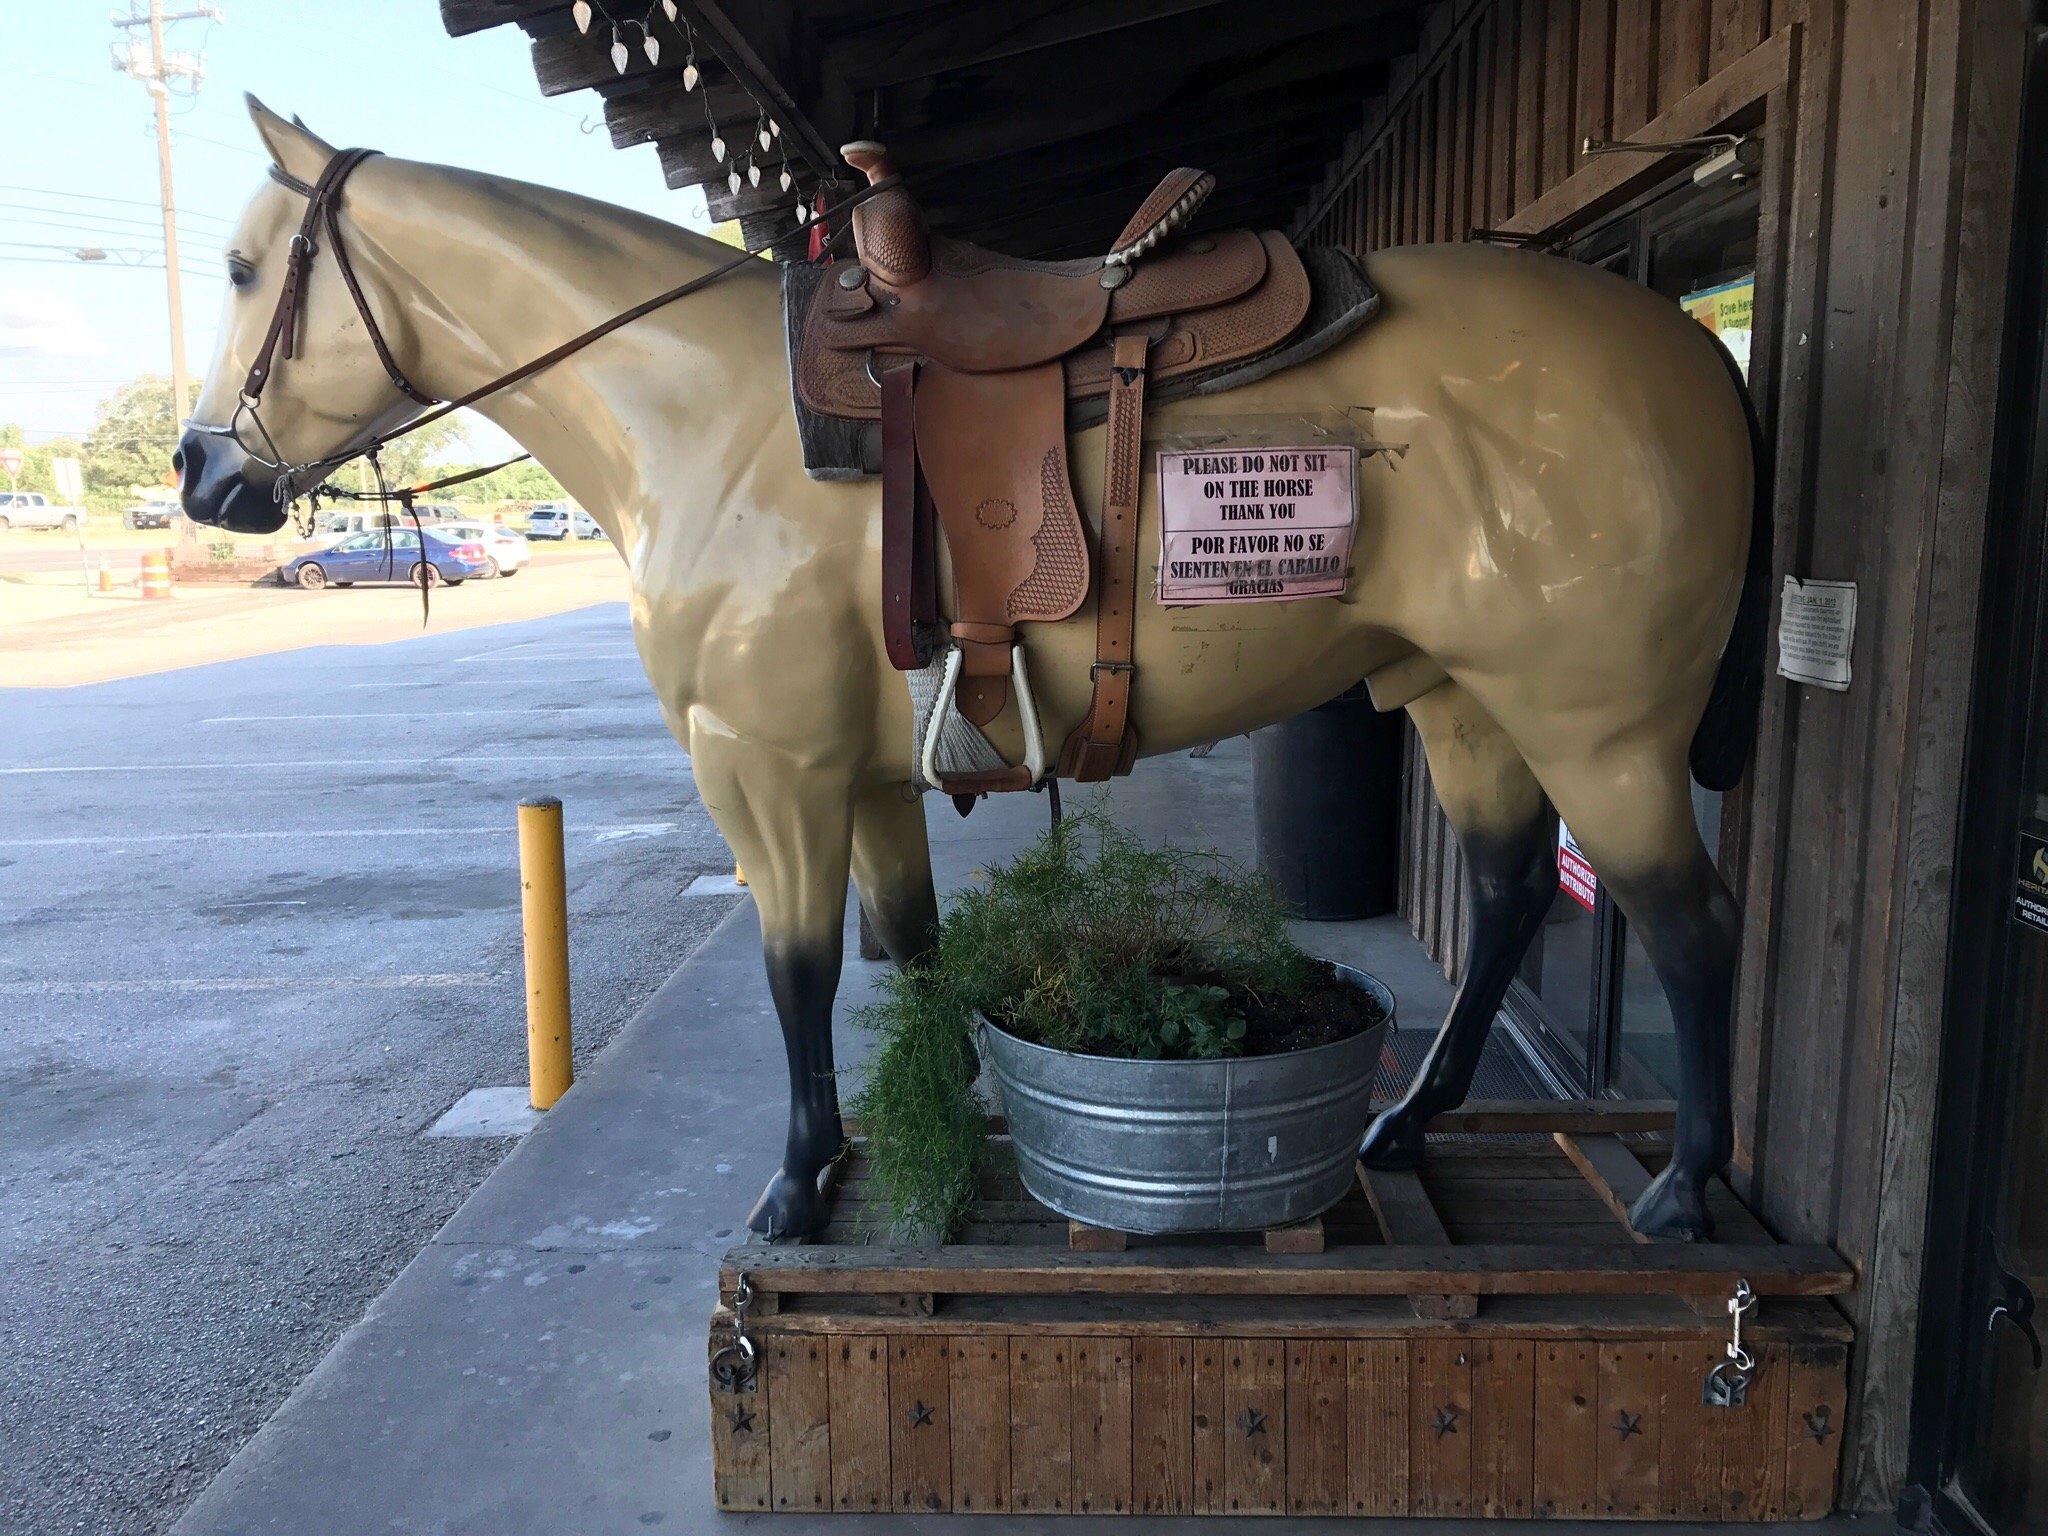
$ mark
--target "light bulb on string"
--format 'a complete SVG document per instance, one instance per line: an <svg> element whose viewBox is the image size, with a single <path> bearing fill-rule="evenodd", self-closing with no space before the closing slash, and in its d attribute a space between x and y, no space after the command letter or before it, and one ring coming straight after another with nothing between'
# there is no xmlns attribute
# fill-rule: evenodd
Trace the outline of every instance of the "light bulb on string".
<svg viewBox="0 0 2048 1536"><path fill-rule="evenodd" d="M575 0L572 10L572 16L580 34L588 34L593 18L592 7L588 0Z"/></svg>

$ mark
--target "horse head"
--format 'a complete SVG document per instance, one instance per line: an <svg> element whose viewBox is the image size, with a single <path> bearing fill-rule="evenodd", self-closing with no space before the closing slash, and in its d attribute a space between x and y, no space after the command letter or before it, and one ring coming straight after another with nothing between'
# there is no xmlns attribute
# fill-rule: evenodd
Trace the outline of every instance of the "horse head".
<svg viewBox="0 0 2048 1536"><path fill-rule="evenodd" d="M174 457L184 510L195 521L245 533L273 533L285 523L289 496L381 431L397 425L419 409L384 362L364 311L368 310L387 344L403 330L403 307L380 287L377 239L361 222L359 183L334 194L346 211L350 254L363 289L361 302L353 298L322 227L312 231L313 248L298 263L298 290L288 308L284 302L307 209L306 188L316 187L338 152L302 125L279 118L251 95L248 110L275 167L242 215L224 255L229 280L216 353ZM251 372L281 314L286 316L263 379L251 393ZM291 465L311 467L294 481Z"/></svg>

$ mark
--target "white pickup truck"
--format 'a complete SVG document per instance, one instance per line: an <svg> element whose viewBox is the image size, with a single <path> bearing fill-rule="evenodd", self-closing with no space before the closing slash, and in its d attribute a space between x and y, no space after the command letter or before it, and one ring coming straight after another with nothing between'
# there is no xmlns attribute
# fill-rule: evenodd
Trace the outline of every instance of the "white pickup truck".
<svg viewBox="0 0 2048 1536"><path fill-rule="evenodd" d="M11 529L61 529L68 532L75 531L83 525L87 516L84 508L54 502L44 493L13 491L0 491L0 531Z"/></svg>

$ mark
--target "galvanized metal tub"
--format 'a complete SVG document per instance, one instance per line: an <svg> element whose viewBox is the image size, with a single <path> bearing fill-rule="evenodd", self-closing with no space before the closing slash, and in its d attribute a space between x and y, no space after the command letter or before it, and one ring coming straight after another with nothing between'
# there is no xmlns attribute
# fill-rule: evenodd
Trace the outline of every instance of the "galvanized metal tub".
<svg viewBox="0 0 2048 1536"><path fill-rule="evenodd" d="M1341 977L1378 997L1387 1021L1345 1041L1279 1055L1198 1061L1116 1059L1063 1052L1019 1039L982 1019L980 1051L1001 1097L1023 1183L1032 1196L1061 1215L1112 1230L1147 1234L1251 1230L1303 1221L1335 1204L1352 1184L1354 1160L1367 1123L1374 1072L1394 1017L1394 996L1376 977L1337 964Z"/></svg>

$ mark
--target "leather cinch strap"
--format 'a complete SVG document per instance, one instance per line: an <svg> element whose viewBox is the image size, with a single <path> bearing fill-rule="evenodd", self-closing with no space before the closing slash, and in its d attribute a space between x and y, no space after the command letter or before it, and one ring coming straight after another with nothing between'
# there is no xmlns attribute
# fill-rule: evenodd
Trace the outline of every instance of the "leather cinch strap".
<svg viewBox="0 0 2048 1536"><path fill-rule="evenodd" d="M929 497L918 470L913 395L917 363L908 357L889 360L881 366L883 470L882 477L882 559L883 627L886 651L892 667L904 671L919 670L929 662L934 647L937 619L935 558Z"/></svg>
<svg viewBox="0 0 2048 1536"><path fill-rule="evenodd" d="M1133 681L1139 508L1142 479L1143 408L1149 341L1144 334L1129 334L1115 338L1108 402L1105 487L1099 550L1097 606L1097 659L1091 670L1093 690L1089 714L1064 743L1058 770L1061 776L1096 783L1129 770L1136 754L1136 739L1128 720Z"/></svg>

